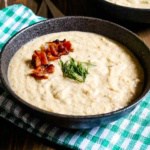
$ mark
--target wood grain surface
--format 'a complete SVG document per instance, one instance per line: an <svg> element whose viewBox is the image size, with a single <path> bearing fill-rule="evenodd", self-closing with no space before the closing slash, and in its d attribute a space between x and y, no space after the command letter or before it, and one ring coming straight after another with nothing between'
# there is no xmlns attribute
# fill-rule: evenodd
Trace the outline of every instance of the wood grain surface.
<svg viewBox="0 0 150 150"><path fill-rule="evenodd" d="M17 127L3 119L0 119L0 150L53 150L66 149L66 148L53 144L50 142L36 137ZM96 9L96 3L92 0L52 0L53 3L60 9L63 14L68 15L77 15L86 16L101 17L105 19L104 15L100 15L100 10ZM43 3L42 0L7 0L9 5L21 3L25 5L31 9L37 14L41 16L50 18L54 16L53 14L49 9L46 3ZM126 25L141 37L150 48L150 25L136 24L129 24L127 23ZM0 9L4 8L5 4L4 5L4 0L0 0Z"/></svg>

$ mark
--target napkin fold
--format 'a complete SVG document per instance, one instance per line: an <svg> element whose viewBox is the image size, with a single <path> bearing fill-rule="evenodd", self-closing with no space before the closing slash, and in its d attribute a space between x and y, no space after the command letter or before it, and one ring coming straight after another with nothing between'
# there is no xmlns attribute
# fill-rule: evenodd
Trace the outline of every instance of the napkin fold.
<svg viewBox="0 0 150 150"><path fill-rule="evenodd" d="M73 149L94 150L99 150L97 149L103 150L107 149L116 150L130 149L135 150L146 150L150 149L150 92L147 95L137 107L128 115L122 118L107 125L100 125L94 128L86 130L68 130L50 126L46 121L44 122L37 118L33 117L33 115L28 112L17 103L13 99L7 92L2 92L0 96L0 117L4 118L19 127L25 129L25 130L38 136L39 137L44 138L50 141ZM13 5L6 8L0 10L0 51L1 51L6 42L14 35L19 31L24 28L30 25L40 21L45 20L46 19L35 15L31 10L23 5L19 4L20 5Z"/></svg>

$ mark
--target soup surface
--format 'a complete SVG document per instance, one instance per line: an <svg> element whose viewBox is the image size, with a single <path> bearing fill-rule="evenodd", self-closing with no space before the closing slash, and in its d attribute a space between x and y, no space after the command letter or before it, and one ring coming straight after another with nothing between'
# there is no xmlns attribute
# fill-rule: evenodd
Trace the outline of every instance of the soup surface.
<svg viewBox="0 0 150 150"><path fill-rule="evenodd" d="M54 33L42 36L34 39L21 47L16 53L13 57L10 63L8 71L8 78L11 86L15 93L27 102L35 106L48 111L62 114L75 115L87 115L100 114L110 112L121 108L126 106L134 100L141 92L144 78L144 74L142 69L139 63L136 58L132 55L128 49L122 45L112 40L100 35L92 33L75 31L71 31L69 32L64 32ZM72 43L73 51L66 55L62 55L61 60L64 62L70 59L70 57L77 61L82 62L90 62L92 65L89 67L87 76L84 82L79 82L63 76L62 70L60 64L60 59L50 62L52 64L56 67L54 72L48 75L48 79L38 80L31 76L30 74L33 69L31 66L31 60L34 50L38 50L43 44L47 42L56 40L57 39L61 40L66 39Z"/></svg>
<svg viewBox="0 0 150 150"><path fill-rule="evenodd" d="M106 0L106 1L119 5L130 7L139 8L150 9L150 0Z"/></svg>

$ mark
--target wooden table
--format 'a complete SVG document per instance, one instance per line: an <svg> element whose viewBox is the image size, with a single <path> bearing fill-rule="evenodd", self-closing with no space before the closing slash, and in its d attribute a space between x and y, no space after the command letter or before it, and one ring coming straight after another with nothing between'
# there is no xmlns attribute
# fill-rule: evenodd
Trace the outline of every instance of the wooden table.
<svg viewBox="0 0 150 150"><path fill-rule="evenodd" d="M30 150L34 149L35 150L42 150L63 149L65 148L56 145L44 140L34 136L21 129L18 128L12 124L8 122L3 119L0 119L0 150ZM89 5L89 0L81 0L80 3L78 1L74 0L53 0L54 4L66 15L75 15L90 16L97 17L97 11L95 8L95 3L91 1ZM42 0L36 0L32 1L26 0L8 0L8 4L21 3L22 3L30 8L37 14L37 13L41 13L42 16L47 17L51 17L53 16L49 9L48 10L48 6L45 6L45 9L42 11L39 9L42 3ZM145 42L150 48L150 25L140 25L136 24L136 28L133 24L134 29L133 31L139 35ZM2 0L0 2L0 8L4 8L4 1L3 3Z"/></svg>

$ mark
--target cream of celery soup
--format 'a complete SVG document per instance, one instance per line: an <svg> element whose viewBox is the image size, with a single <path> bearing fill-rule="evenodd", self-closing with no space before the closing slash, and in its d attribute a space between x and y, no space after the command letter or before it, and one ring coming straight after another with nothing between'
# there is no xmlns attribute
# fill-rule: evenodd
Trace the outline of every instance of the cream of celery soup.
<svg viewBox="0 0 150 150"><path fill-rule="evenodd" d="M87 115L100 114L110 112L121 108L126 106L136 98L140 93L142 89L142 85L144 78L144 74L140 64L135 57L131 54L127 48L120 44L103 36L97 34L85 32L71 31L69 32L63 32L50 34L39 37L29 42L20 48L17 52L13 57L10 63L8 73L8 78L11 86L15 93L27 102L35 106L48 111L62 114L75 115ZM54 65L55 69L53 73L48 74L48 79L39 80L31 76L32 69L31 62L32 56L35 50L39 50L42 45L47 42L57 40L55 39L63 40L65 39L70 41L72 45L73 51L66 55L62 55L61 58L49 62ZM87 65L86 68L88 68L85 72L86 76L82 82L76 80L63 75L62 67L60 61L60 60L64 63L70 60L71 58L77 62L81 62ZM90 62L90 67L85 63ZM74 72L70 69L70 73ZM79 64L78 68L82 67ZM76 78L77 74L74 74Z"/></svg>
<svg viewBox="0 0 150 150"><path fill-rule="evenodd" d="M115 4L129 7L138 8L150 9L150 0L105 0L107 1Z"/></svg>

